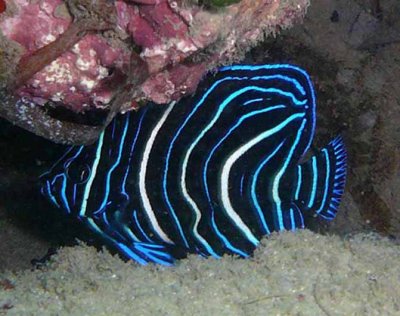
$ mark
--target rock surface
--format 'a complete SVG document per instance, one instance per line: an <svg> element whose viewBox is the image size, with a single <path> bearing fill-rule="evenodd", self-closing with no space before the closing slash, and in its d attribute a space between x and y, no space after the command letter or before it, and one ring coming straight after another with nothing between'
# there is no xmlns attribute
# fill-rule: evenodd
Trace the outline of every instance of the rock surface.
<svg viewBox="0 0 400 316"><path fill-rule="evenodd" d="M400 247L375 235L359 234L345 240L338 237L321 236L305 230L294 233L289 232L273 235L264 241L252 259L244 260L227 257L220 259L203 259L197 256L192 256L179 262L176 267L164 268L157 266L139 266L132 263L126 263L106 252L99 253L94 249L82 245L72 248L64 248L41 270L21 272L17 274L7 273L0 274L0 312L5 311L7 315L129 315L133 312L137 315L289 315L396 315L400 313L399 298L400 286L397 277L399 273Z"/></svg>
<svg viewBox="0 0 400 316"><path fill-rule="evenodd" d="M81 113L95 108L110 111L103 125L107 125L116 113L137 108L140 101L151 101L162 104L179 99L183 96L193 93L205 72L221 64L228 64L241 59L247 51L266 36L273 35L301 20L309 4L308 0L245 0L217 10L209 10L197 4L185 1L162 0L152 1L78 1L44 0L40 1L14 0L8 2L6 11L0 14L0 49L4 52L0 56L0 68L5 70L0 81L0 100L3 104L0 113L5 118L37 134L59 142L87 143L94 140L101 129L80 131L74 138L70 135L79 132L79 125L63 126L63 120L56 120L44 111L40 112L35 107L49 105ZM19 115L22 107L25 115Z"/></svg>

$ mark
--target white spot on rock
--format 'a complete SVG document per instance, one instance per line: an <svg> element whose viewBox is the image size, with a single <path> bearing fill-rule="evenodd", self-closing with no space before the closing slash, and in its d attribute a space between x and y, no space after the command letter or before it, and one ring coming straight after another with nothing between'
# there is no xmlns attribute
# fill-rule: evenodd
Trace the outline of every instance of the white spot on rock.
<svg viewBox="0 0 400 316"><path fill-rule="evenodd" d="M60 63L56 60L49 65L44 68L46 74L45 81L45 82L52 83L66 84L72 81L72 76L70 68L68 64L64 63Z"/></svg>
<svg viewBox="0 0 400 316"><path fill-rule="evenodd" d="M91 91L96 84L96 81L94 80L92 80L87 77L82 77L80 83L88 92L92 92Z"/></svg>

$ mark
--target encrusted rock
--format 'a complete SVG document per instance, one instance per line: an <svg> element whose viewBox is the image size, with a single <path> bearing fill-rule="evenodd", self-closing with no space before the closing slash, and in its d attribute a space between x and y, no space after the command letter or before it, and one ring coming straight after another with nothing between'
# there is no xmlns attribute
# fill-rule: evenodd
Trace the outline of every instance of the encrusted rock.
<svg viewBox="0 0 400 316"><path fill-rule="evenodd" d="M209 9L196 1L151 0L109 1L44 0L40 1L14 0L7 2L7 8L0 16L0 67L2 71L0 86L2 93L0 115L33 132L58 142L86 143L94 140L101 129L118 113L136 108L140 101L152 101L163 104L192 93L205 72L221 64L227 64L240 60L246 51L266 36L288 27L303 17L309 0L265 0L217 1L218 9ZM98 109L109 111L107 117L93 134L82 131L88 127L77 125L73 128L64 129L65 123L43 111L50 104L57 108L62 107L77 113L83 113L89 110ZM20 105L28 102L35 113L35 121L26 121L20 114ZM56 120L61 128L56 132L53 127L49 128L49 120ZM71 138L71 133L82 136Z"/></svg>

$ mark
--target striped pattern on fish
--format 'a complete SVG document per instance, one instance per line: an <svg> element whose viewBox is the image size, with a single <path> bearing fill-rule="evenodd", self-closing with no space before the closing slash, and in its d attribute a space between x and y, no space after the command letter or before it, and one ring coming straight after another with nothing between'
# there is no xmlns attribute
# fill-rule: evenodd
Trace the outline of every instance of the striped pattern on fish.
<svg viewBox="0 0 400 316"><path fill-rule="evenodd" d="M71 147L49 172L42 175L42 191L54 204L82 220L92 229L126 256L142 264L153 262L168 265L188 252L219 258L226 252L247 258L259 243L261 237L274 231L291 230L304 227L303 214L308 213L330 220L335 217L343 192L346 173L346 152L341 138L337 137L319 152L306 161L302 162L312 142L315 126L315 96L310 78L304 70L292 65L277 64L273 65L238 65L221 68L202 83L194 96L165 106L150 105L134 113L128 113L117 118L101 135L97 143L90 146Z"/></svg>

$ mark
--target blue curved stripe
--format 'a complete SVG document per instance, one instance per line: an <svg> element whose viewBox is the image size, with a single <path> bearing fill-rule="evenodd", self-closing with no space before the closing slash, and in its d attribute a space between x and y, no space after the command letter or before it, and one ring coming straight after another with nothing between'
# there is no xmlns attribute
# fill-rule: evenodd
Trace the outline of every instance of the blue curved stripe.
<svg viewBox="0 0 400 316"><path fill-rule="evenodd" d="M290 214L293 214L292 223L293 230L297 228L304 228L304 220L303 215L301 211L297 205L295 204L297 203L292 203L293 208L291 208L292 213ZM296 228L296 224L294 220L294 212L296 211L299 216L301 223L300 221L300 226L297 226ZM294 207L295 210L293 210Z"/></svg>
<svg viewBox="0 0 400 316"><path fill-rule="evenodd" d="M132 231L126 224L121 224L122 228L125 232L131 239L132 240L135 242L139 242L141 241Z"/></svg>
<svg viewBox="0 0 400 316"><path fill-rule="evenodd" d="M78 185L77 184L73 184L73 189L72 200L72 204L75 205L76 203L77 187Z"/></svg>
<svg viewBox="0 0 400 316"><path fill-rule="evenodd" d="M294 213L292 208L290 208L290 215L291 225L291 229L293 232L296 228L296 226L294 218Z"/></svg>
<svg viewBox="0 0 400 316"><path fill-rule="evenodd" d="M330 161L327 149L325 148L321 150L324 153L326 168L325 182L324 189L323 197L319 208L316 212L318 214L322 211L325 205L328 193L329 188L330 172Z"/></svg>
<svg viewBox="0 0 400 316"><path fill-rule="evenodd" d="M215 232L223 242L226 247L227 248L233 252L241 256L245 257L245 258L249 256L250 255L241 250L233 246L228 239L219 229L215 220L215 214L213 210L211 218L211 223ZM220 256L216 257L219 258L220 258Z"/></svg>
<svg viewBox="0 0 400 316"><path fill-rule="evenodd" d="M257 99L252 99L247 101L243 103L244 106L254 103L263 101L265 99L261 98L255 98Z"/></svg>
<svg viewBox="0 0 400 316"><path fill-rule="evenodd" d="M284 140L275 148L273 152L266 157L261 163L256 170L253 176L251 186L251 195L253 203L257 211L258 215L258 217L261 221L263 229L265 234L270 234L271 232L267 224L265 219L264 214L258 201L258 199L256 193L256 186L259 174L264 166L269 162L271 158L275 156L275 155L281 148L285 142L287 140Z"/></svg>
<svg viewBox="0 0 400 316"><path fill-rule="evenodd" d="M136 225L137 226L139 230L147 241L152 242L154 241L152 240L151 239L145 232L141 225L139 219L138 221L137 212L135 209L133 212L133 217L135 221Z"/></svg>
<svg viewBox="0 0 400 316"><path fill-rule="evenodd" d="M173 260L170 254L166 252L164 247L160 245L155 244L139 243L135 243L133 247L142 253L149 259L153 262L167 266L172 266L172 262Z"/></svg>
<svg viewBox="0 0 400 316"><path fill-rule="evenodd" d="M61 178L61 187L59 193L60 191L61 197L61 201L65 208L68 214L72 213L71 212L71 211L66 194L67 177L66 176L64 173L60 174L59 174L54 177L50 185L54 187L54 183L57 182L58 179Z"/></svg>
<svg viewBox="0 0 400 316"><path fill-rule="evenodd" d="M82 146L79 146L79 148L76 152L71 158L67 159L63 166L65 170L66 173L67 171L67 170L72 162L79 156L84 148L83 144ZM73 146L71 149L74 148Z"/></svg>
<svg viewBox="0 0 400 316"><path fill-rule="evenodd" d="M294 70L300 73L305 77L313 91L311 80L307 72L300 68L296 66L288 64L267 64L265 65L236 65L224 66L220 68L219 67L219 71L239 71L246 70L254 71L268 69L287 69ZM297 80L288 76L279 75L283 80L291 82L295 85L297 90L304 95L306 95L303 85ZM257 76L253 77L256 78Z"/></svg>
<svg viewBox="0 0 400 316"><path fill-rule="evenodd" d="M147 261L138 255L134 252L128 247L125 244L118 242L115 241L114 243L121 251L125 256L137 262L142 265L147 265L148 263Z"/></svg>
<svg viewBox="0 0 400 316"><path fill-rule="evenodd" d="M57 200L51 191L51 186L53 185L49 182L51 181L46 181L46 188L47 194L50 199L55 206L59 208L61 208Z"/></svg>
<svg viewBox="0 0 400 316"><path fill-rule="evenodd" d="M110 188L110 181L111 175L116 168L119 164L121 160L124 145L127 132L129 125L130 120L127 118L129 118L129 114L128 114L126 119L125 120L125 124L121 138L119 141L119 150L117 158L113 165L111 166L106 175L106 181L105 192L103 200L100 206L97 210L92 213L95 215L99 213L99 212L103 212L105 208L109 196Z"/></svg>
<svg viewBox="0 0 400 316"><path fill-rule="evenodd" d="M138 137L141 131L143 119L144 119L146 112L147 114L147 109L145 109L141 115L140 119L139 120L138 127L136 128L136 132L133 140L131 145L129 157L127 165L125 174L124 175L121 187L121 192L129 201L129 196L126 191L126 183L131 167L131 161L136 145Z"/></svg>
<svg viewBox="0 0 400 316"><path fill-rule="evenodd" d="M306 93L303 86L302 85L299 81L293 78L287 77L289 76L279 75L275 75L276 77L276 79L280 79L293 83L296 87L297 90L304 96L306 96ZM262 76L255 76L253 77L252 77L248 80L258 80L264 77Z"/></svg>
<svg viewBox="0 0 400 316"><path fill-rule="evenodd" d="M313 156L312 159L312 185L310 193L310 198L308 204L308 208L310 208L314 205L317 187L318 174L317 161L316 156Z"/></svg>
<svg viewBox="0 0 400 316"><path fill-rule="evenodd" d="M104 211L101 215L104 222L109 228L110 226L110 225L109 221L107 217L107 213L105 212Z"/></svg>
<svg viewBox="0 0 400 316"><path fill-rule="evenodd" d="M295 200L298 200L299 198L300 191L302 184L302 169L301 165L298 165L297 168L297 183L295 195Z"/></svg>
<svg viewBox="0 0 400 316"><path fill-rule="evenodd" d="M285 64L275 64L271 65L234 65L222 67L218 71L237 71L245 70L254 71L266 69L273 69L271 70L280 69L286 69L293 70L297 72L302 74L306 80L311 96L310 95L311 103L311 128L309 140L301 156L303 156L307 152L310 147L315 132L316 120L315 112L316 104L315 91L312 84L311 79L308 73L303 69L293 65ZM304 91L303 85L296 80L288 77L287 79L293 83L299 91Z"/></svg>
<svg viewBox="0 0 400 316"><path fill-rule="evenodd" d="M240 182L240 194L242 197L243 193L244 178L244 174L242 174Z"/></svg>
<svg viewBox="0 0 400 316"><path fill-rule="evenodd" d="M301 125L298 131L293 145L290 150L282 168L278 173L274 180L274 184L272 192L272 196L276 206L276 212L278 219L278 224L279 230L283 230L285 229L283 221L282 211L281 204L281 200L279 194L279 183L280 179L286 170L292 158L295 149L299 143L302 134L304 129L307 122L307 118L303 118L302 124ZM275 180L277 183L277 185L275 185Z"/></svg>
<svg viewBox="0 0 400 316"><path fill-rule="evenodd" d="M103 145L104 139L104 131L100 134L99 138L94 159L92 166L92 170L87 182L86 182L83 194L82 202L79 213L79 217L85 217L88 199L90 195L91 187L92 185L97 172L97 168L100 160L101 158L101 153Z"/></svg>

